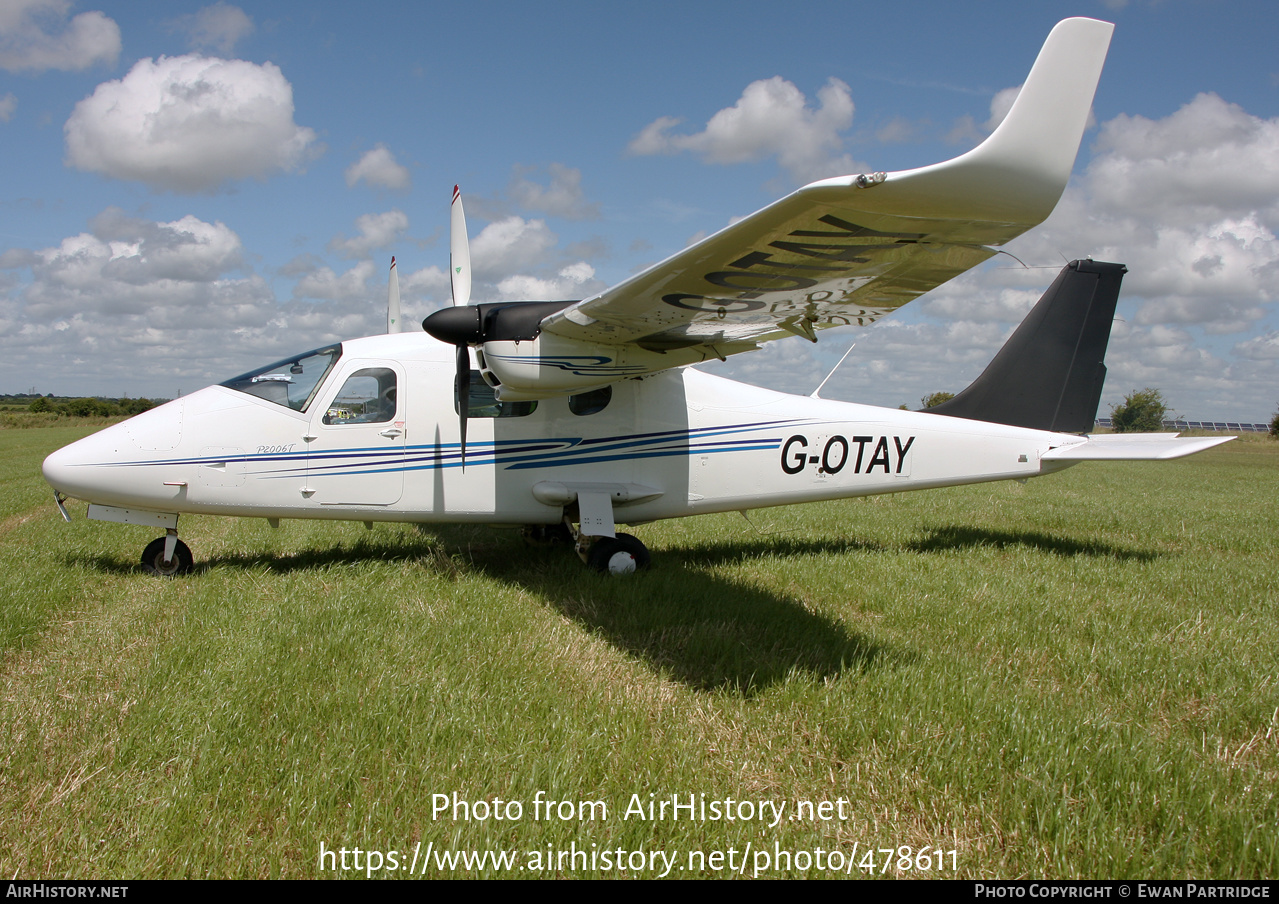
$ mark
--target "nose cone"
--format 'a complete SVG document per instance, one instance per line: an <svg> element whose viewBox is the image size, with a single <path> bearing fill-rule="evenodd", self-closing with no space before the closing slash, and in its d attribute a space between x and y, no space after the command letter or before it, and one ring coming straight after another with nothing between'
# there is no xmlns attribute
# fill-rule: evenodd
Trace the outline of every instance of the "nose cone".
<svg viewBox="0 0 1279 904"><path fill-rule="evenodd" d="M111 485L110 475L127 446L128 435L122 423L106 429L53 452L43 461L42 472L45 480L56 490L68 496L96 502Z"/></svg>
<svg viewBox="0 0 1279 904"><path fill-rule="evenodd" d="M42 470L46 481L58 491L68 496L99 504L149 507L172 496L172 489L165 491L163 481L172 479L165 469L172 467L171 460L180 443L183 423L183 402L177 400L116 424L58 450L45 459Z"/></svg>
<svg viewBox="0 0 1279 904"><path fill-rule="evenodd" d="M79 457L75 450L76 443L56 451L45 458L42 467L42 472L45 479L55 490L67 495L73 495L68 488L72 485L72 477L74 465Z"/></svg>

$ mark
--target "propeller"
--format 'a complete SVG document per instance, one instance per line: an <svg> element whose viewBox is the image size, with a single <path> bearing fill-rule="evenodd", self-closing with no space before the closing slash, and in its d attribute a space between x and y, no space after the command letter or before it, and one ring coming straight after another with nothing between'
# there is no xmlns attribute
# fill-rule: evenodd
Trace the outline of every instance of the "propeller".
<svg viewBox="0 0 1279 904"><path fill-rule="evenodd" d="M463 471L465 467L467 427L470 404L471 372L469 348L491 341L518 341L535 339L540 331L540 322L544 317L573 303L568 301L552 302L514 302L471 304L471 267L469 246L460 190L454 186L450 223L450 274L453 305L434 311L422 321L424 331L439 341L453 345L456 350L456 367L455 388L460 420L461 460Z"/></svg>
<svg viewBox="0 0 1279 904"><path fill-rule="evenodd" d="M454 308L469 308L471 289L471 269L469 247L464 210L459 187L455 185L452 198L450 224L450 274L452 297ZM460 421L460 449L462 470L465 471L466 443L470 396L470 359L467 341L456 343L456 371L455 388ZM479 311L473 309L475 339L479 340Z"/></svg>
<svg viewBox="0 0 1279 904"><path fill-rule="evenodd" d="M400 294L398 276L394 255L391 260L388 287L387 334L401 332L400 319Z"/></svg>

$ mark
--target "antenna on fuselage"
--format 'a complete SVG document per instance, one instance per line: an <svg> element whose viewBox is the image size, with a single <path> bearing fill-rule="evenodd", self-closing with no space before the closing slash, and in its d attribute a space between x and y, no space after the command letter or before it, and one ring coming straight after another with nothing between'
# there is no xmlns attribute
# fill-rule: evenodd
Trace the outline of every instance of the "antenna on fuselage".
<svg viewBox="0 0 1279 904"><path fill-rule="evenodd" d="M820 391L843 363L855 346L857 342L853 342L849 347L836 365L821 382L815 390L810 395L811 398L820 398Z"/></svg>

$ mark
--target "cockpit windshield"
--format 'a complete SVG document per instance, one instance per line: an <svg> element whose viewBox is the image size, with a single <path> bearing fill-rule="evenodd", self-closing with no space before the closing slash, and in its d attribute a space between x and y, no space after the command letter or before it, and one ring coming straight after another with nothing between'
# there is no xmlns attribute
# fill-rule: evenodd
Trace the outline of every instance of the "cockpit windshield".
<svg viewBox="0 0 1279 904"><path fill-rule="evenodd" d="M306 410L324 379L341 356L342 348L340 343L307 352L233 378L220 385L246 393L297 411Z"/></svg>

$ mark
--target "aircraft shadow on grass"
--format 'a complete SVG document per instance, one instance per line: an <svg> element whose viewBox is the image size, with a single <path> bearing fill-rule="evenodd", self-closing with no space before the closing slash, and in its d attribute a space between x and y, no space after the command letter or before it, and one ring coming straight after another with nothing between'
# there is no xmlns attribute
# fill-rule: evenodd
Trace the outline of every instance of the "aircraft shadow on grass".
<svg viewBox="0 0 1279 904"><path fill-rule="evenodd" d="M743 561L892 551L878 541L766 536L664 549L661 566L638 579L613 580L578 570L561 549L511 551L514 544L497 534L464 526L428 525L415 534L384 535L293 553L219 554L196 566L196 574L224 567L281 574L387 561L413 561L442 574L474 572L529 592L594 634L665 676L699 691L728 691L752 697L798 673L821 681L861 674L905 654L807 606L799 598L712 573L716 566ZM1055 555L1081 555L1145 561L1158 557L1156 553L1092 541L1083 542L1033 531L999 531L963 526L934 527L904 548L922 554L982 547L1026 547ZM108 555L70 557L67 564L101 572L132 574L140 566Z"/></svg>
<svg viewBox="0 0 1279 904"><path fill-rule="evenodd" d="M889 650L836 620L812 611L795 598L708 572L706 568L762 554L781 558L804 554L839 554L857 543L787 539L747 541L669 550L659 569L629 580L610 579L582 570L561 548L527 550L496 533L449 525L427 525L417 534L387 535L292 553L216 554L196 565L191 579L209 571L228 568L279 574L361 565L376 561L415 562L439 573L480 574L524 590L620 650L650 666L655 671L696 690L733 692L753 697L797 672L820 681L861 673L875 666ZM69 556L68 566L121 575L140 573L140 566L114 555Z"/></svg>
<svg viewBox="0 0 1279 904"><path fill-rule="evenodd" d="M995 530L967 525L947 525L949 526L927 528L925 537L905 545L907 549L921 553L980 548L1005 549L1019 547L1026 547L1045 553L1060 556L1087 556L1116 559L1122 561L1152 561L1160 556L1157 552L1116 545L1095 540L1079 541L1066 537L1028 530Z"/></svg>

